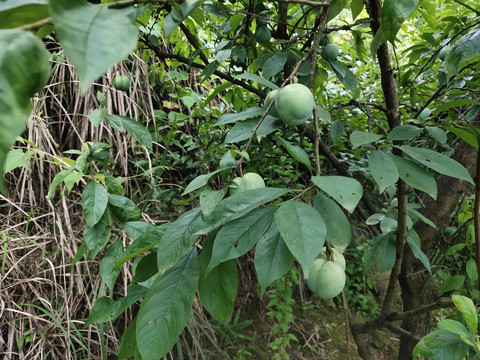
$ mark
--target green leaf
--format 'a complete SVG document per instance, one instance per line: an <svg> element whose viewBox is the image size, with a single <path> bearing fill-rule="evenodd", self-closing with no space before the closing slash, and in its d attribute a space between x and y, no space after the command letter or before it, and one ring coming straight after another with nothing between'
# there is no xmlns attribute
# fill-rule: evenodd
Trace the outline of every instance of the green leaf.
<svg viewBox="0 0 480 360"><path fill-rule="evenodd" d="M105 118L107 114L107 112L105 108L101 108L99 109L95 109L90 113L89 117L89 121L98 129L101 123Z"/></svg>
<svg viewBox="0 0 480 360"><path fill-rule="evenodd" d="M343 120L341 119L337 119L333 124L330 129L330 136L332 140L333 144L334 143L339 139L340 139L343 134L344 130L345 130Z"/></svg>
<svg viewBox="0 0 480 360"><path fill-rule="evenodd" d="M14 29L12 30L0 30L0 126L1 130L0 143L0 192L6 195L6 189L4 181L5 161L11 146L24 129L26 121L31 112L32 106L29 98L44 87L48 80L50 69L49 59L50 55L40 40L29 32Z"/></svg>
<svg viewBox="0 0 480 360"><path fill-rule="evenodd" d="M148 280L154 276L158 274L157 259L157 252L152 252L148 254L143 256L142 256L136 264L135 270L132 278L131 283L140 283Z"/></svg>
<svg viewBox="0 0 480 360"><path fill-rule="evenodd" d="M419 358L441 360L463 360L467 354L469 346L463 342L459 336L449 331L440 329L431 332L420 340L415 347L412 354L414 358Z"/></svg>
<svg viewBox="0 0 480 360"><path fill-rule="evenodd" d="M210 173L206 174L199 175L188 184L182 195L185 195L198 189L206 185L207 184L209 179L213 176L226 169L224 167L223 169L219 169Z"/></svg>
<svg viewBox="0 0 480 360"><path fill-rule="evenodd" d="M225 199L221 200L209 216L197 219L194 232L199 235L207 233L230 221L240 218L254 209L260 206L276 199L286 194L290 191L289 189L275 188L265 187L267 188L259 188L237 193Z"/></svg>
<svg viewBox="0 0 480 360"><path fill-rule="evenodd" d="M456 275L452 276L448 276L444 281L439 291L440 295L450 291L452 291L460 289L463 285L465 280L465 276L463 275Z"/></svg>
<svg viewBox="0 0 480 360"><path fill-rule="evenodd" d="M423 130L420 128L415 126L409 125L402 125L395 127L391 130L387 136L387 140L393 141L394 140L407 140L412 139L420 134Z"/></svg>
<svg viewBox="0 0 480 360"><path fill-rule="evenodd" d="M478 131L469 131L470 129L461 128L453 127L446 127L446 129L450 131L456 135L464 141L475 148L478 149L479 145L479 136Z"/></svg>
<svg viewBox="0 0 480 360"><path fill-rule="evenodd" d="M113 294L114 288L115 283L120 273L120 269L114 269L114 265L117 260L123 256L124 252L123 243L121 238L119 238L111 245L110 245L105 254L100 262L99 271L103 281L107 286L111 294Z"/></svg>
<svg viewBox="0 0 480 360"><path fill-rule="evenodd" d="M76 67L80 83L80 90L83 94L93 82L114 65L125 58L136 46L138 29L134 26L126 11L111 9L90 4L83 0L50 0L49 2L55 26L55 31L66 54Z"/></svg>
<svg viewBox="0 0 480 360"><path fill-rule="evenodd" d="M275 207L269 207L257 208L244 216L228 223L220 229L215 239L213 246L211 259L207 269L207 273L224 261L237 258L252 249L255 245L268 229L274 220Z"/></svg>
<svg viewBox="0 0 480 360"><path fill-rule="evenodd" d="M382 136L380 135L370 133L366 132L355 131L351 133L350 137L350 141L352 145L352 149L355 149L363 145L371 143L376 141L382 138Z"/></svg>
<svg viewBox="0 0 480 360"><path fill-rule="evenodd" d="M103 215L99 221L95 225L91 226L87 224L84 231L84 239L88 249L93 259L103 247L107 244L110 239L111 235L111 217L108 211L105 211Z"/></svg>
<svg viewBox="0 0 480 360"><path fill-rule="evenodd" d="M451 319L442 319L442 320L438 322L437 327L440 329L446 330L458 335L460 335L472 340L473 340L473 336L472 335L463 324L455 320Z"/></svg>
<svg viewBox="0 0 480 360"><path fill-rule="evenodd" d="M179 5L174 5L172 10L167 16L164 21L164 32L166 37L170 36L174 29L185 19L199 6L205 1L203 0L186 0Z"/></svg>
<svg viewBox="0 0 480 360"><path fill-rule="evenodd" d="M459 70L461 64L465 61L472 59L477 56L480 52L480 29L474 29L469 32L463 36L456 42L452 48L448 53L445 59L448 68L452 73L456 74Z"/></svg>
<svg viewBox="0 0 480 360"><path fill-rule="evenodd" d="M429 260L425 253L421 250L420 245L420 240L415 232L411 230L408 235L407 238L407 243L412 251L415 257L415 258L419 259L431 275L431 269ZM419 241L414 241L417 239Z"/></svg>
<svg viewBox="0 0 480 360"><path fill-rule="evenodd" d="M11 149L7 154L5 165L5 174L17 168L22 167L28 169L30 168L30 164L28 160L34 155L34 151L25 151L25 152L21 149Z"/></svg>
<svg viewBox="0 0 480 360"><path fill-rule="evenodd" d="M466 271L471 285L474 286L478 283L478 271L475 260L476 259L470 258L467 263L466 266Z"/></svg>
<svg viewBox="0 0 480 360"><path fill-rule="evenodd" d="M467 181L474 185L474 183L469 173L461 164L445 155L429 149L412 147L403 145L398 148L408 155L425 166L434 170L441 174Z"/></svg>
<svg viewBox="0 0 480 360"><path fill-rule="evenodd" d="M340 207L332 200L326 196L320 193L315 195L313 203L314 208L320 213L326 225L327 233L326 237L330 244L339 249L344 249L349 245L351 238L351 228L348 219Z"/></svg>
<svg viewBox="0 0 480 360"><path fill-rule="evenodd" d="M133 285L128 287L128 295L116 301L109 297L103 296L96 300L85 323L85 326L89 326L93 323L97 323L99 324L114 320L116 318L134 303L143 297L147 290L145 287L138 285Z"/></svg>
<svg viewBox="0 0 480 360"><path fill-rule="evenodd" d="M119 347L118 360L122 360L129 357L134 357L137 347L135 333L136 335L136 323L137 317L132 322L122 334L121 342Z"/></svg>
<svg viewBox="0 0 480 360"><path fill-rule="evenodd" d="M287 60L287 52L283 51L277 51L272 54L270 53L268 58L265 62L262 67L263 73L264 78L268 79L282 71Z"/></svg>
<svg viewBox="0 0 480 360"><path fill-rule="evenodd" d="M233 312L235 299L237 295L238 281L238 271L236 261L232 259L228 261L223 262L206 274L207 267L212 254L212 249L215 233L211 233L207 237L203 245L199 261L201 274L198 287L198 290L202 304L205 308L217 321L222 322Z"/></svg>
<svg viewBox="0 0 480 360"><path fill-rule="evenodd" d="M372 246L365 251L364 256L364 260L365 268L368 268L377 264L380 264L380 272L384 272L391 269L395 263L396 251L394 236L392 232L384 233L377 236L372 240Z"/></svg>
<svg viewBox="0 0 480 360"><path fill-rule="evenodd" d="M381 23L380 27L377 31L371 45L371 53L374 55L381 44L387 40L394 44L396 35L403 23L412 13L416 8L420 0L384 0L381 12Z"/></svg>
<svg viewBox="0 0 480 360"><path fill-rule="evenodd" d="M442 129L438 127L425 126L429 134L441 144L446 144L447 140L447 136L446 132Z"/></svg>
<svg viewBox="0 0 480 360"><path fill-rule="evenodd" d="M278 89L279 88L277 85L263 77L247 72L245 72L235 78L239 79L248 80L256 82L260 84L268 87L274 90Z"/></svg>
<svg viewBox="0 0 480 360"><path fill-rule="evenodd" d="M82 193L82 206L85 219L87 225L91 227L98 223L104 214L108 204L108 193L106 189L103 185L98 183L94 181L89 181L85 187Z"/></svg>
<svg viewBox="0 0 480 360"><path fill-rule="evenodd" d="M152 137L149 131L142 124L127 117L115 115L106 115L106 119L111 126L115 129L120 131L124 130L131 136L141 144L150 149L152 148Z"/></svg>
<svg viewBox="0 0 480 360"><path fill-rule="evenodd" d="M436 228L436 226L431 220L427 218L419 212L413 208L409 207L408 207L407 211L411 214L413 215L426 224L434 228Z"/></svg>
<svg viewBox="0 0 480 360"><path fill-rule="evenodd" d="M356 180L351 178L340 176L313 176L312 180L314 184L329 195L348 211L352 213L363 195L363 189L360 183Z"/></svg>
<svg viewBox="0 0 480 360"><path fill-rule="evenodd" d="M49 17L48 0L14 0L0 3L0 28L5 29L11 29L38 22Z"/></svg>
<svg viewBox="0 0 480 360"><path fill-rule="evenodd" d="M410 186L426 193L436 200L437 194L437 184L435 178L419 165L409 160L395 155L391 155L391 158L395 164L398 170L400 178L406 183Z"/></svg>
<svg viewBox="0 0 480 360"><path fill-rule="evenodd" d="M227 134L225 141L227 143L234 143L243 141L249 139L252 135L253 131L256 127L258 123L259 119L253 119L240 122L233 127ZM283 126L283 122L280 120L268 114L264 119L260 125L257 130L256 135L261 136L265 136L279 129Z"/></svg>
<svg viewBox="0 0 480 360"><path fill-rule="evenodd" d="M315 259L320 252L324 244L326 238L327 230L324 220L318 211L310 205L296 201L289 201L279 207L275 215L276 222L280 233L288 248L292 254L299 262L304 272L306 277L308 277L308 273Z"/></svg>
<svg viewBox="0 0 480 360"><path fill-rule="evenodd" d="M123 223L132 221L136 221L141 218L142 212L136 205L133 201L126 197L120 195L110 194L108 196L108 202L110 206L110 209L115 216Z"/></svg>
<svg viewBox="0 0 480 360"><path fill-rule="evenodd" d="M356 77L350 69L343 63L337 60L328 59L328 63L329 62L336 75L340 81L345 87L348 90L354 94L357 89L357 81Z"/></svg>
<svg viewBox="0 0 480 360"><path fill-rule="evenodd" d="M264 293L265 289L274 281L287 273L293 264L294 258L284 241L280 235L276 222L274 222L267 231L260 239L256 245L254 259L254 264L260 286L260 297Z"/></svg>
<svg viewBox="0 0 480 360"><path fill-rule="evenodd" d="M397 168L395 164L388 155L381 151L374 151L369 157L369 169L373 177L379 186L379 192L382 193L387 187L396 183L399 177L399 173Z"/></svg>
<svg viewBox="0 0 480 360"><path fill-rule="evenodd" d="M478 326L478 317L475 306L473 302L470 298L460 295L456 294L452 296L452 300L457 308L462 314L464 320L467 325L469 330L472 334L476 334Z"/></svg>
<svg viewBox="0 0 480 360"><path fill-rule="evenodd" d="M294 145L287 141L282 138L279 139L286 148L289 154L297 161L303 164L311 171L312 169L311 165L310 160L307 154L301 147Z"/></svg>
<svg viewBox="0 0 480 360"><path fill-rule="evenodd" d="M143 360L157 360L166 355L176 342L188 320L197 288L199 277L199 267L196 248L194 247L176 264L155 280L147 292L138 312L136 330L137 347Z"/></svg>
<svg viewBox="0 0 480 360"><path fill-rule="evenodd" d="M197 238L197 236L192 233L192 228L196 219L200 214L200 208L197 207L183 214L169 226L162 237L161 241L157 246L157 264L159 273L162 273L172 266L177 263L192 246Z"/></svg>
<svg viewBox="0 0 480 360"><path fill-rule="evenodd" d="M224 188L219 190L214 190L208 187L202 191L200 195L200 206L204 217L208 217L218 204L222 200L226 194L228 189Z"/></svg>
<svg viewBox="0 0 480 360"><path fill-rule="evenodd" d="M242 121L246 120L253 117L258 117L262 115L265 111L265 109L257 107L253 107L242 111L242 112L238 113L234 113L222 115L219 119L215 124L215 126L223 125L235 122Z"/></svg>
<svg viewBox="0 0 480 360"><path fill-rule="evenodd" d="M124 228L127 233L132 239L132 240L136 240L139 237L144 233L155 227L153 224L142 221L131 221L124 224Z"/></svg>
<svg viewBox="0 0 480 360"><path fill-rule="evenodd" d="M364 5L362 0L352 0L351 5L352 20L355 20L364 8Z"/></svg>
<svg viewBox="0 0 480 360"><path fill-rule="evenodd" d="M118 269L121 268L122 264L131 259L147 251L152 248L160 242L168 226L165 225L155 226L147 230L130 244L125 251L125 254L119 259L115 262L114 269Z"/></svg>

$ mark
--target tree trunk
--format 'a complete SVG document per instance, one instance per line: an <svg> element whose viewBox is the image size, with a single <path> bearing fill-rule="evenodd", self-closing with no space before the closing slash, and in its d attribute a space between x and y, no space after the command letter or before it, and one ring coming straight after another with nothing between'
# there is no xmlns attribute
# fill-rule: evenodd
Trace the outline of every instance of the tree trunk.
<svg viewBox="0 0 480 360"><path fill-rule="evenodd" d="M437 181L438 189L437 201L426 195L422 198L424 206L422 214L435 223L436 229L419 220L414 227L421 240L422 251L427 254L435 242L442 241L441 233L449 217L457 206L468 184L468 182L444 176ZM402 292L403 312L408 311L431 302L430 285L430 275L420 261L416 259L408 246L404 250L401 274L399 280ZM457 148L452 158L464 165L471 174L475 174L477 151L469 145L462 142ZM422 336L429 332L430 320L430 313L420 316L416 316L403 321L402 328L413 334ZM417 341L406 336L402 336L400 341L399 360L412 359L412 351Z"/></svg>

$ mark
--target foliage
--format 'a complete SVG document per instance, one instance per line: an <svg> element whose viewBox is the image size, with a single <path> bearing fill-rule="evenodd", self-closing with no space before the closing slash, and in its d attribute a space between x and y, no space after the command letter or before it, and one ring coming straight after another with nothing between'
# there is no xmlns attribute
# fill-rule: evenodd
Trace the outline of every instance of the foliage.
<svg viewBox="0 0 480 360"><path fill-rule="evenodd" d="M419 223L436 229L445 225L422 214L424 199L441 197L448 189L438 188L438 177L444 176L476 186L468 168L451 156L460 138L478 149L478 132L475 127L480 111L478 98L480 30L473 0L463 4L457 17L457 4L440 1L385 0L379 14L380 1L345 1L321 2L208 2L104 1L97 5L82 0L8 1L0 4L0 86L0 126L6 135L0 146L0 177L17 157L24 167L32 153L8 152L31 111L29 99L41 90L60 56L65 56L75 66L80 92L86 96L93 82L97 101L88 119L100 138L86 140L79 147L61 150L77 157L55 158L59 170L48 189L47 200L56 199L57 189L80 202L83 212L84 242L73 259L76 264L85 254L89 260L99 258L102 283L86 324L102 324L113 321L133 305L139 309L123 334L118 358L160 359L173 349L189 320L197 289L201 304L219 324L231 318L237 295L240 258L252 254L261 295L268 287L279 323L272 346L285 359L290 340L292 290L279 281L297 262L305 278L325 243L344 251L350 244L352 228L362 227L362 262L357 254L351 257L368 268L376 266L382 271L392 271L391 285L401 276L404 248L411 252L428 278L435 270L432 260L443 261L448 257L433 257L419 233ZM151 91L152 110L141 104L128 115L115 112L96 82L119 61L132 65L134 58L148 66L146 77L132 72L130 86L111 83L123 93ZM297 82L310 88L316 105L294 126L285 126L285 110L277 106L275 92L271 103L264 104L265 95ZM233 177L249 172L260 173L267 186L232 194ZM462 274L436 273L444 282L438 293L463 290ZM376 324L382 327L391 312L395 286L389 286ZM124 294L117 296L114 289L123 268L132 270L132 276ZM471 253L465 264L471 282L479 279L472 257L480 258L480 252ZM126 174L120 176L114 166L119 151L125 151ZM167 172L178 186L163 190L160 185ZM125 135L124 149L111 147L112 138ZM160 213L166 222L146 221ZM161 210L148 207L154 202L165 202ZM348 263L347 274L361 277ZM347 280L347 294L354 288ZM62 49L46 46L51 41ZM369 299L356 296L359 304ZM395 59L396 77L390 59Z"/></svg>

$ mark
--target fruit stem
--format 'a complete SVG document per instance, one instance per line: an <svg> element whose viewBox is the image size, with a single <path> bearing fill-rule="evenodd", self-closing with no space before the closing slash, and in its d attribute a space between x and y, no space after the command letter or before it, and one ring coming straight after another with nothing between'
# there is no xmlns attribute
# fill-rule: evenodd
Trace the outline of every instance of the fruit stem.
<svg viewBox="0 0 480 360"><path fill-rule="evenodd" d="M328 241L328 240L325 241L326 253L326 257L328 260L329 261L333 261L333 251L332 247Z"/></svg>

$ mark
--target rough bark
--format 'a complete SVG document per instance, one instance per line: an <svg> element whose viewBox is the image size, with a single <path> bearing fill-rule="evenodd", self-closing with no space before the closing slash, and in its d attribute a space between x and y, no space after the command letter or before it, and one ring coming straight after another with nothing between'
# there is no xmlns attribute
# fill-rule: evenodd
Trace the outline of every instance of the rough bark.
<svg viewBox="0 0 480 360"><path fill-rule="evenodd" d="M437 181L438 191L437 201L425 195L423 199L424 208L422 214L435 223L437 229L419 221L414 227L421 240L422 251L427 254L436 241L441 241L441 232L448 219L457 206L468 185L467 181L461 181L444 175ZM431 302L430 285L430 275L419 260L415 258L410 248L405 247L401 273L399 279L402 292L403 311L406 312L425 305ZM464 165L471 174L475 174L477 153L475 149L466 143L461 143L457 148L452 158ZM430 312L407 318L402 323L402 328L415 335L424 335L429 332L430 318ZM412 351L417 341L402 335L400 344L399 355L400 360L412 359Z"/></svg>

